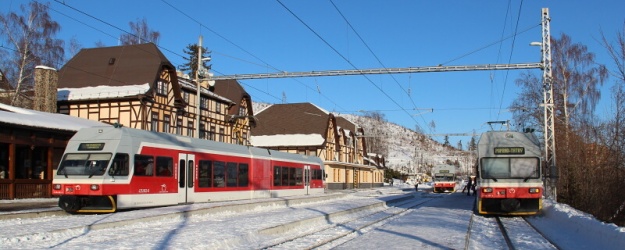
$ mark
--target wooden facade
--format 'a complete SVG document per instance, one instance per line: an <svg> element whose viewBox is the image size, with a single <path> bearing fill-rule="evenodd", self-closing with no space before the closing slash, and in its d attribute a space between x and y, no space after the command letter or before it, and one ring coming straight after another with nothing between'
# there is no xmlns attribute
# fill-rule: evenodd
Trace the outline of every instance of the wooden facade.
<svg viewBox="0 0 625 250"><path fill-rule="evenodd" d="M52 173L60 161L68 141L75 133L79 129L83 127L100 126L106 125L101 123L58 114L53 114L20 108L3 104L0 104L0 129L0 199L33 198L51 198L51 191Z"/></svg>
<svg viewBox="0 0 625 250"><path fill-rule="evenodd" d="M246 144L246 140L237 139L249 137L249 121L242 126L240 120L232 120L229 113L241 106L242 101L247 108L248 99L232 100L215 93L205 86L201 87L199 102L197 92L198 84L175 70L154 44L146 44L100 48L82 50L59 71L58 113L114 124L117 123L128 127L225 142ZM242 111L242 113L251 114L251 109ZM199 130L195 125L199 118ZM201 115L198 119L198 107Z"/></svg>
<svg viewBox="0 0 625 250"><path fill-rule="evenodd" d="M256 127L252 128L252 145L287 152L318 156L324 161L326 178L327 189L346 189L378 187L383 185L384 169L364 158L366 138L362 136L364 132L362 128L342 117L338 117L310 103L299 103L295 104L279 104L273 105L256 114L257 122Z"/></svg>

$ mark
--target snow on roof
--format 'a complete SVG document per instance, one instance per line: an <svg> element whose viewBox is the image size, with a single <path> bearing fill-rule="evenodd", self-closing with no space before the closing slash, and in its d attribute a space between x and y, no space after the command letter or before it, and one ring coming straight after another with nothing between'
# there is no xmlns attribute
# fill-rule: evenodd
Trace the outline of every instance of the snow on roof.
<svg viewBox="0 0 625 250"><path fill-rule="evenodd" d="M322 135L318 134L287 134L289 135L282 134L277 135L271 135L255 136L251 136L250 140L252 144L257 147L264 147L287 146L315 146L322 145L325 141Z"/></svg>
<svg viewBox="0 0 625 250"><path fill-rule="evenodd" d="M93 87L71 88L58 88L57 98L59 101L80 100L96 99L115 98L137 95L146 93L150 88L149 82L144 84L137 85L115 86L99 86Z"/></svg>
<svg viewBox="0 0 625 250"><path fill-rule="evenodd" d="M61 114L44 112L20 108L0 103L0 116L2 119L0 122L25 126L70 131L77 131L83 128L101 126L107 126L108 124L82 118Z"/></svg>

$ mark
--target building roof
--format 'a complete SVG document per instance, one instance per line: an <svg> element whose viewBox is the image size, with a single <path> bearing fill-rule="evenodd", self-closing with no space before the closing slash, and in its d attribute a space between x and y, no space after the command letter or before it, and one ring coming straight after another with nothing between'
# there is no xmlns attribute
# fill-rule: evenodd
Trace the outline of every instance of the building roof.
<svg viewBox="0 0 625 250"><path fill-rule="evenodd" d="M102 86L114 86L141 85L147 83L154 83L158 78L163 67L167 67L173 71L173 77L175 77L175 68L153 43L142 44L83 49L61 68L59 72L59 88L76 88Z"/></svg>
<svg viewBox="0 0 625 250"><path fill-rule="evenodd" d="M39 128L69 131L77 131L83 128L101 126L107 126L107 124L100 122L72 116L55 113L44 112L20 108L0 103L0 116L1 118L0 123L11 124L19 126L25 126L35 128Z"/></svg>
<svg viewBox="0 0 625 250"><path fill-rule="evenodd" d="M257 126L251 129L252 136L273 135L298 134L316 134L325 135L328 128L328 120L332 115L326 111L310 103L296 103L292 104L274 104L264 109L255 115L257 120Z"/></svg>
<svg viewBox="0 0 625 250"><path fill-rule="evenodd" d="M227 114L233 116L238 114L241 104L241 100L246 100L248 105L247 109L250 115L254 115L251 97L240 84L237 80L228 79L226 80L216 80L213 88L213 92L218 95L226 98L235 102L234 107L230 108ZM249 119L253 126L255 125L255 119Z"/></svg>

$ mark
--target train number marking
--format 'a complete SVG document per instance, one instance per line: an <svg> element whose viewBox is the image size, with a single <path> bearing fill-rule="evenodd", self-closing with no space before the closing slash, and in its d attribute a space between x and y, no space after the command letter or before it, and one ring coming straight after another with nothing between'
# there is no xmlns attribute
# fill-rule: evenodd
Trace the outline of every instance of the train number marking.
<svg viewBox="0 0 625 250"><path fill-rule="evenodd" d="M141 193L149 193L150 191L150 189L139 189L138 192Z"/></svg>

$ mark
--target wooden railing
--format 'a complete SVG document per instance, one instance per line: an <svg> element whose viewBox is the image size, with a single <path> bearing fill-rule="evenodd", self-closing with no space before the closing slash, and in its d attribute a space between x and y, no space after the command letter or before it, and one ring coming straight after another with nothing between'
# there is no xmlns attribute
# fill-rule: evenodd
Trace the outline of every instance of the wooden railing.
<svg viewBox="0 0 625 250"><path fill-rule="evenodd" d="M51 198L51 181L47 180L19 180L18 180L6 182L0 182L0 199L14 199L37 198ZM11 190L14 190L14 193L11 193ZM13 186L15 188L10 188Z"/></svg>

